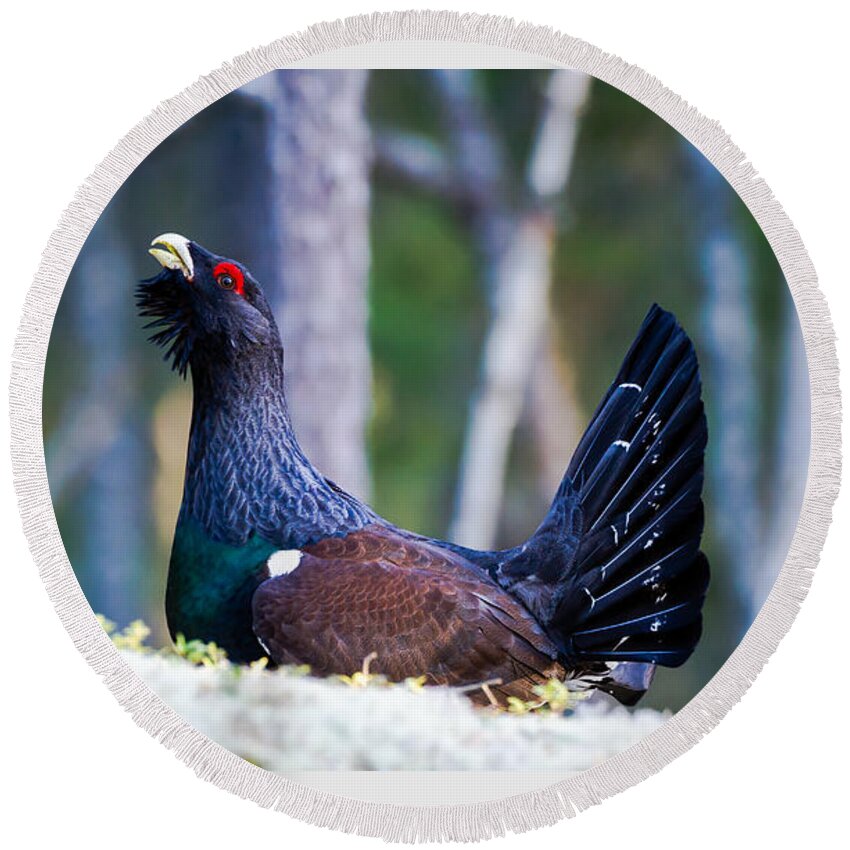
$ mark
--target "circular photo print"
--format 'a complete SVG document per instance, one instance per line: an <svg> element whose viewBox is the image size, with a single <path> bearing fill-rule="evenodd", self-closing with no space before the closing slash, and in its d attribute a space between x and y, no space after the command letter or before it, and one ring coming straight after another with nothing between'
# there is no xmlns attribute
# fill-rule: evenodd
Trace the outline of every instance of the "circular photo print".
<svg viewBox="0 0 850 850"><path fill-rule="evenodd" d="M76 260L53 324L44 378L43 431L48 481L62 541L86 599L130 668L190 725L247 762L270 771L553 771L565 777L604 762L656 730L698 694L736 649L768 596L785 559L800 513L809 462L810 392L801 327L778 261L752 214L710 162L665 121L623 92L577 70L277 70L226 95L187 121L140 164L106 207Z"/></svg>

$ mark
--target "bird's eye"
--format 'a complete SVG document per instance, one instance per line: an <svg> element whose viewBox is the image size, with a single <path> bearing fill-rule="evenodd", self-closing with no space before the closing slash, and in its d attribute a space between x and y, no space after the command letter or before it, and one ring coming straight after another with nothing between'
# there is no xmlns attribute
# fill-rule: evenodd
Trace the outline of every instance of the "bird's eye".
<svg viewBox="0 0 850 850"><path fill-rule="evenodd" d="M231 262L220 262L213 270L213 276L216 282L222 289L234 291L241 296L245 297L245 278L240 268Z"/></svg>

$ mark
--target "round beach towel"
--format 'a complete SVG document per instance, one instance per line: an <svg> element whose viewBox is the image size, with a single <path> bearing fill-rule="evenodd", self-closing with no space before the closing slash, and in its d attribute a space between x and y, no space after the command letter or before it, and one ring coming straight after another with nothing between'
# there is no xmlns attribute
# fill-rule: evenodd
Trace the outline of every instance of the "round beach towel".
<svg viewBox="0 0 850 850"><path fill-rule="evenodd" d="M722 130L642 71L575 39L501 19L407 12L327 24L242 55L160 106L123 139L80 191L52 237L28 299L13 371L13 454L24 527L54 603L72 639L135 720L209 781L267 807L326 826L399 840L476 839L553 822L640 781L695 743L737 701L788 627L807 588L834 498L838 422L827 411L838 392L831 327L806 252L777 202Z"/></svg>

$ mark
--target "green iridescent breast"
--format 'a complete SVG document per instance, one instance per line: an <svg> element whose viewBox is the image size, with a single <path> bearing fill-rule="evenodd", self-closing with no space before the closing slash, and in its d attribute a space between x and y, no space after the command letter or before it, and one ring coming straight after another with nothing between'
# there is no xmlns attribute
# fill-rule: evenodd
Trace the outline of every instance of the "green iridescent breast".
<svg viewBox="0 0 850 850"><path fill-rule="evenodd" d="M181 519L176 529L170 561L166 597L166 615L172 639L180 632L188 639L213 641L225 650L231 660L242 663L254 660L265 654L252 632L251 600L255 590L267 576L266 560L278 548L253 534L243 546L233 546L210 539L199 525L191 520Z"/></svg>

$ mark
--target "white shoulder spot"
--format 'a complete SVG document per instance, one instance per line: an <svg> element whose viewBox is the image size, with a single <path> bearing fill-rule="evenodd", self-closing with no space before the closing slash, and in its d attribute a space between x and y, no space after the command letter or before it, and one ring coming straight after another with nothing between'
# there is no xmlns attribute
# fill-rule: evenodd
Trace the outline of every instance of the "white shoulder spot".
<svg viewBox="0 0 850 850"><path fill-rule="evenodd" d="M292 573L299 565L303 554L300 550L294 549L292 550L280 550L274 553L268 558L267 565L270 577L275 577Z"/></svg>

